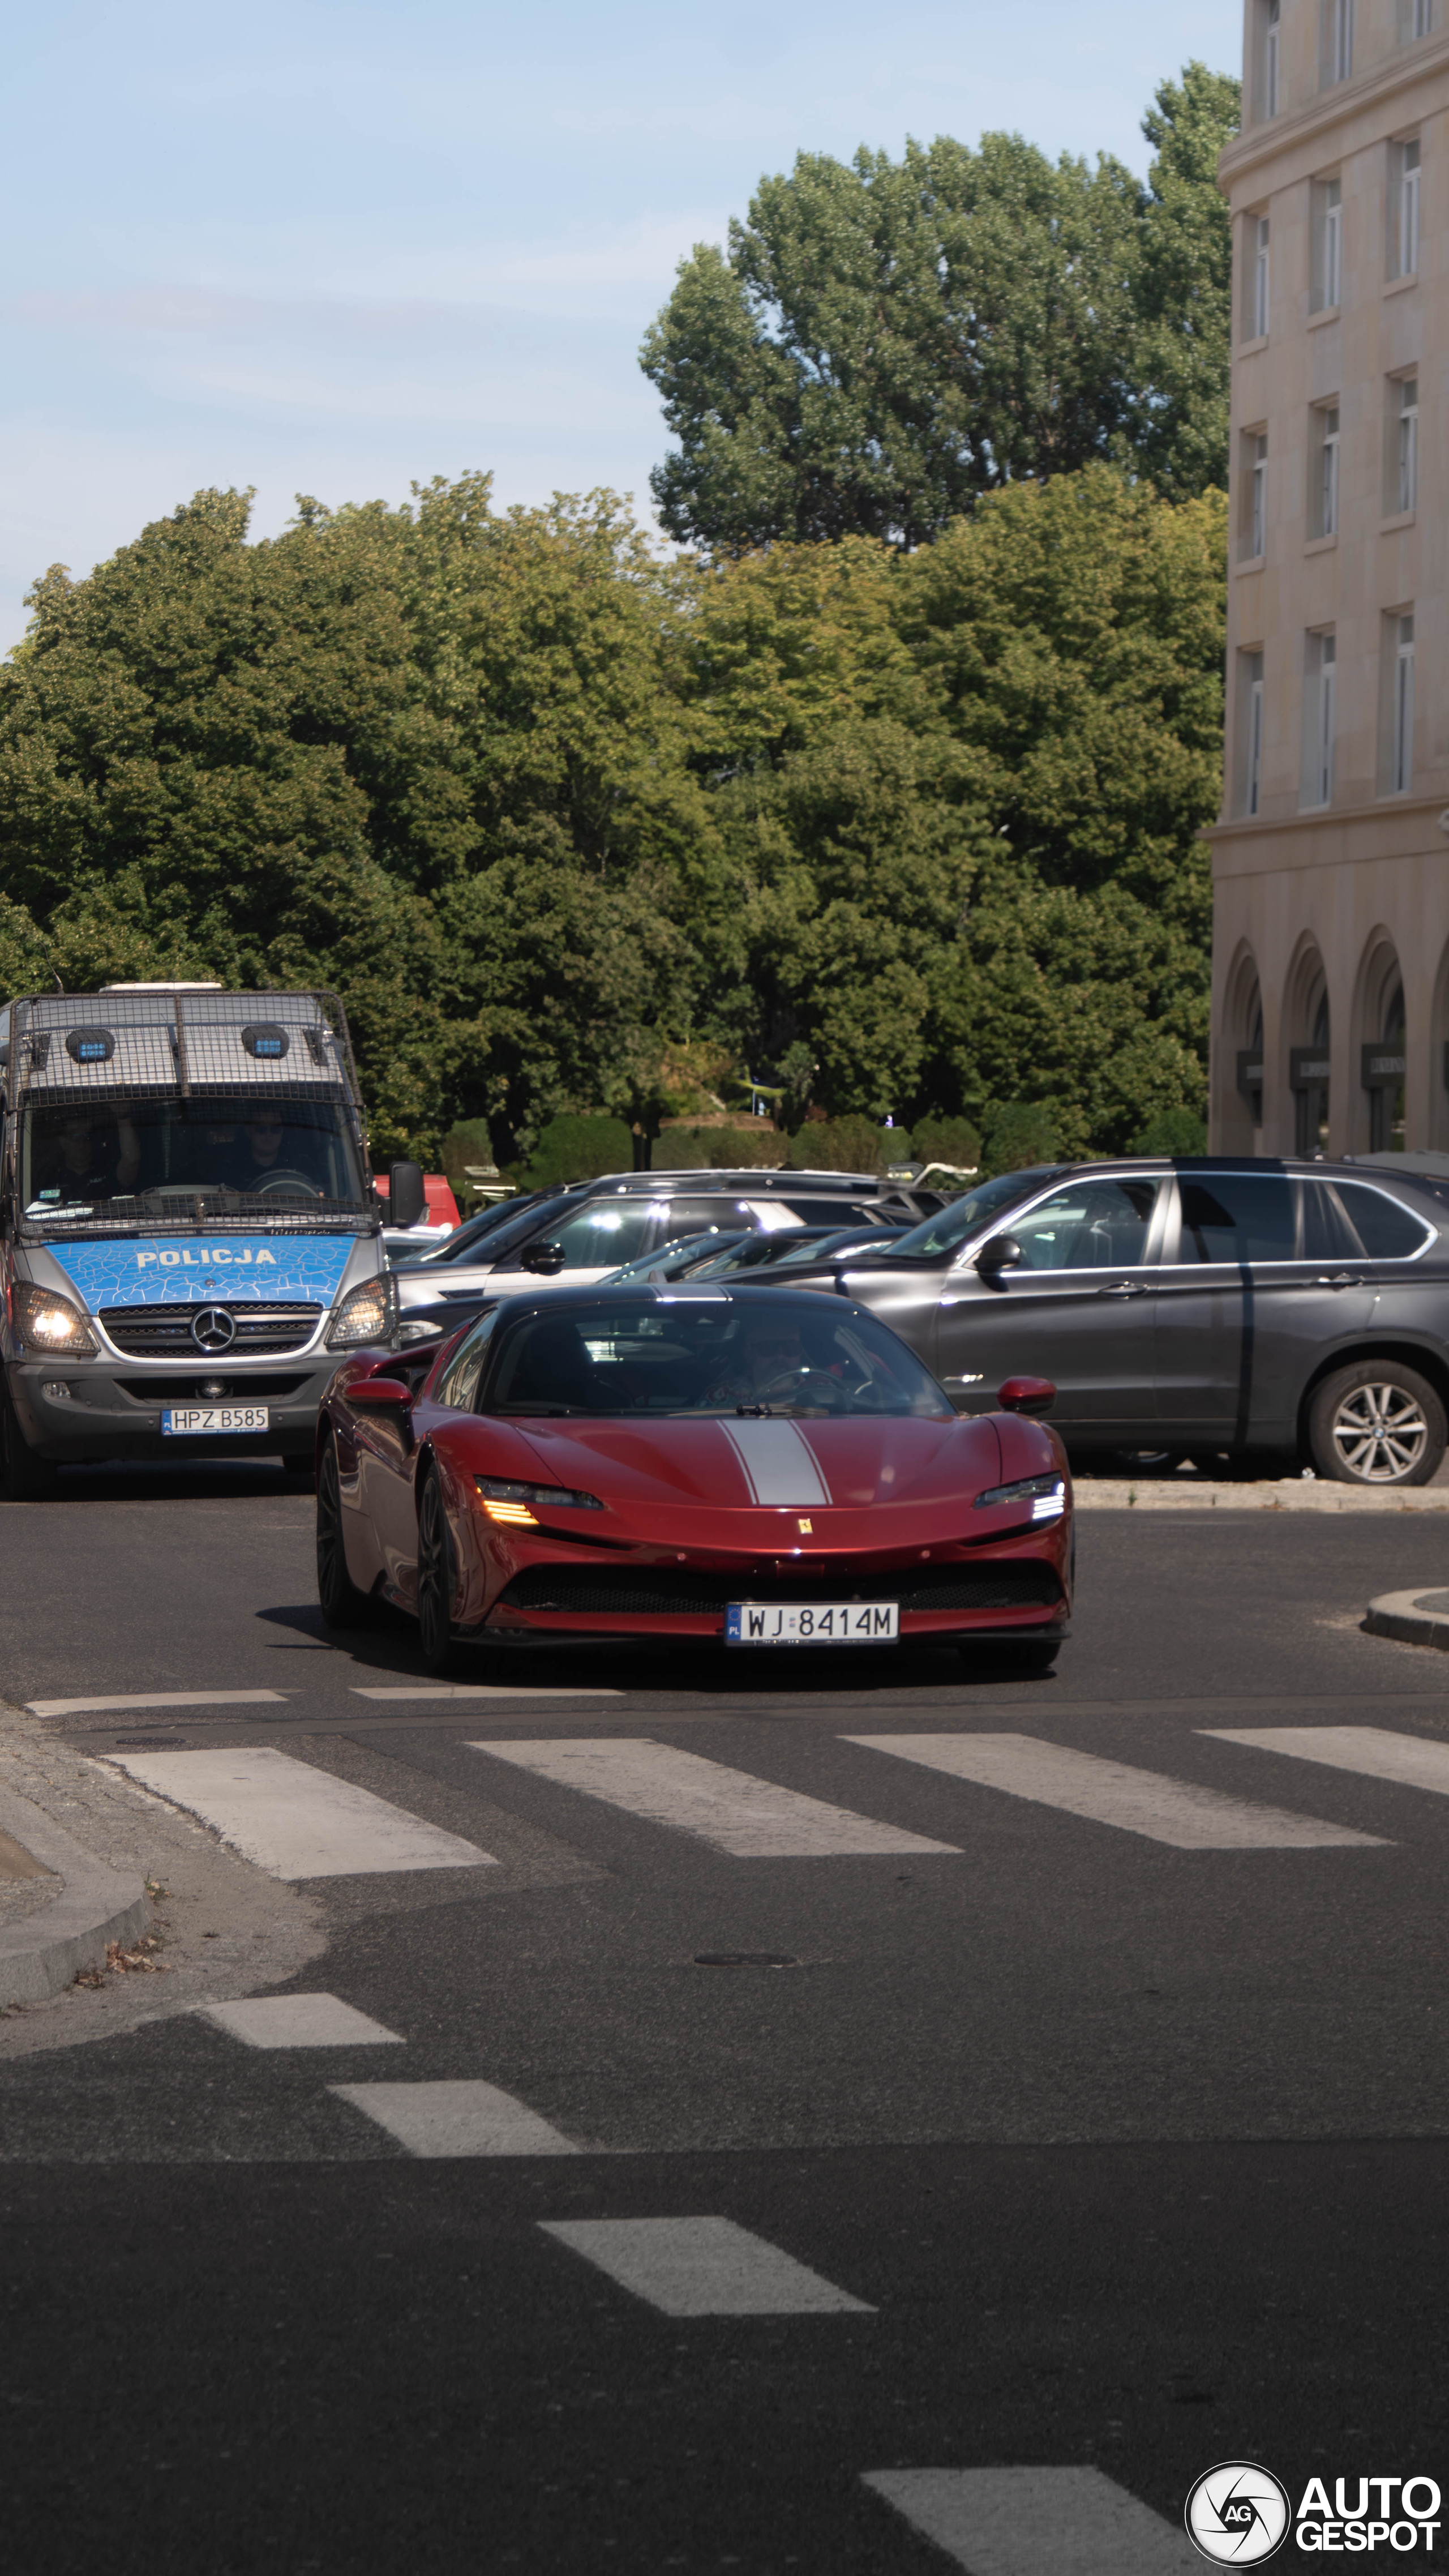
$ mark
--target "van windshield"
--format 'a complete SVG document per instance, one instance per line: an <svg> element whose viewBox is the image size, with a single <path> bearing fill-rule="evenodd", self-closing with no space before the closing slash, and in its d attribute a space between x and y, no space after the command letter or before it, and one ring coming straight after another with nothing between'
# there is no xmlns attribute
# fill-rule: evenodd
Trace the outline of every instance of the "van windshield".
<svg viewBox="0 0 1449 2576"><path fill-rule="evenodd" d="M361 1163L348 1112L340 1101L252 1097L98 1099L27 1107L21 1123L18 1187L26 1221L72 1228L89 1220L186 1218L194 1212L259 1217L362 1213L366 1204Z"/></svg>

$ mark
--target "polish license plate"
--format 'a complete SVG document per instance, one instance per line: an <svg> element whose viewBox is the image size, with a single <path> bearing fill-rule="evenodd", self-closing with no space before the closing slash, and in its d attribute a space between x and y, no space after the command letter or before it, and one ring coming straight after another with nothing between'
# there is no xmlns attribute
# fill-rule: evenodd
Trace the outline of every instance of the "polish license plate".
<svg viewBox="0 0 1449 2576"><path fill-rule="evenodd" d="M266 1431L269 1427L269 1409L264 1406L217 1406L213 1407L165 1408L162 1412L162 1431L164 1436L192 1436Z"/></svg>
<svg viewBox="0 0 1449 2576"><path fill-rule="evenodd" d="M871 1645L899 1640L899 1606L895 1603L848 1602L832 1604L732 1604L726 1608L725 1643L742 1646Z"/></svg>

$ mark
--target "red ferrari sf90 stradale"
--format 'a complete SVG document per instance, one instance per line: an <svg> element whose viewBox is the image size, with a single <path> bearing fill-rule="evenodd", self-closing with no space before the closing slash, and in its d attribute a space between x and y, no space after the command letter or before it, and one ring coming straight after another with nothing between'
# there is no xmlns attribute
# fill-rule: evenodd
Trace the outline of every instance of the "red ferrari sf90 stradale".
<svg viewBox="0 0 1449 2576"><path fill-rule="evenodd" d="M1039 1419L1055 1390L1037 1378L1008 1381L997 1413L962 1418L913 1352L871 1314L834 1296L750 1288L600 1288L502 1302L440 1351L420 1380L402 1357L359 1354L332 1379L319 1416L317 1548L320 1603L330 1625L355 1626L384 1598L417 1616L427 1669L446 1671L462 1646L500 1650L530 1640L686 1640L729 1647L917 1643L987 1644L1044 1669L1067 1630L1071 1589L1071 1489L1064 1449Z"/></svg>

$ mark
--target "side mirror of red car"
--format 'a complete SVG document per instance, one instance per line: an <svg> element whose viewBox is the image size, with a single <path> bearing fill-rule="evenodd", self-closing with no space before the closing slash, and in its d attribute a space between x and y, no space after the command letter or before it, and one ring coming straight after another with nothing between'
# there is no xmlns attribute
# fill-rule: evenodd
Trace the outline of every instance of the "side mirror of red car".
<svg viewBox="0 0 1449 2576"><path fill-rule="evenodd" d="M414 1391L403 1381L384 1376L360 1379L346 1388L346 1400L353 1407L399 1409L411 1408Z"/></svg>
<svg viewBox="0 0 1449 2576"><path fill-rule="evenodd" d="M1008 1379L999 1389L998 1402L1003 1410L1030 1416L1039 1416L1048 1412L1056 1400L1057 1388L1052 1382L1036 1377L1020 1376Z"/></svg>

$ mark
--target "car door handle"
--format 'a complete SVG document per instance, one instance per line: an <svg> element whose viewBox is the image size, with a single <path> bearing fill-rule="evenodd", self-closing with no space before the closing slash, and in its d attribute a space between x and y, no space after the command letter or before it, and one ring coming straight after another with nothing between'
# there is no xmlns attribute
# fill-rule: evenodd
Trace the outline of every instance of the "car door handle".
<svg viewBox="0 0 1449 2576"><path fill-rule="evenodd" d="M1098 1295L1104 1297L1127 1298L1140 1296L1147 1292L1144 1284L1131 1281L1121 1281L1099 1289Z"/></svg>
<svg viewBox="0 0 1449 2576"><path fill-rule="evenodd" d="M1339 1289L1352 1285L1362 1284L1355 1275L1344 1273L1331 1276L1320 1276L1314 1284L1335 1289Z"/></svg>

